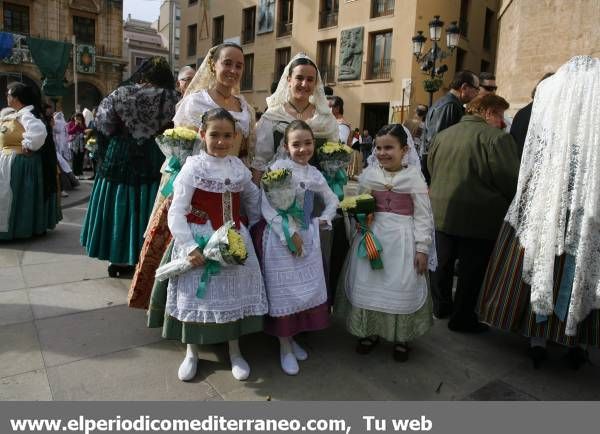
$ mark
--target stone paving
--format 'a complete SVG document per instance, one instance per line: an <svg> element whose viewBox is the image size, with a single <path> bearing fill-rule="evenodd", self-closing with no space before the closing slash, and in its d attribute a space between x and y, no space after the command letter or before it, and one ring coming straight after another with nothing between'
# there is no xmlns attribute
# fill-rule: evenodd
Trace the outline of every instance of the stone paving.
<svg viewBox="0 0 600 434"><path fill-rule="evenodd" d="M520 337L496 331L474 337L448 332L445 321L438 321L429 333L414 343L410 360L404 364L393 362L391 345L382 343L369 356L359 356L354 351L355 340L339 325L299 338L311 354L296 377L285 376L279 366L277 341L261 334L241 338L242 349L253 370L248 382L238 382L231 377L224 346L208 346L202 349L198 376L188 384L177 380L177 369L185 351L182 344L161 339L159 330L145 328L145 312L126 307L129 280L107 278L107 263L85 256L79 242L79 234L91 183L87 182L63 201L64 219L54 231L31 240L0 243L0 400L402 400L600 400L600 351L591 350L591 364L576 372L565 367L563 347L549 347L551 358L542 370L535 371L526 357L527 342Z"/></svg>

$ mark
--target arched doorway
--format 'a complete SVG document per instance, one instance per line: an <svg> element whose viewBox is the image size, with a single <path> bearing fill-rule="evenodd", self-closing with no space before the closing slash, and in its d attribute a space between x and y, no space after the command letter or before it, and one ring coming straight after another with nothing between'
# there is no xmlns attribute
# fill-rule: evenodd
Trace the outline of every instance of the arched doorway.
<svg viewBox="0 0 600 434"><path fill-rule="evenodd" d="M33 87L37 92L39 96L40 92L40 88L37 82L32 79L26 75L21 73L4 72L0 72L0 107L2 108L7 107L6 93L7 91L7 85L15 81L23 83Z"/></svg>
<svg viewBox="0 0 600 434"><path fill-rule="evenodd" d="M90 83L82 81L78 82L78 103L80 111L86 108L91 110L95 107L97 107L102 99L102 94L97 87ZM75 112L74 93L74 84L70 84L67 89L67 92L63 98L62 107L65 117L70 116Z"/></svg>

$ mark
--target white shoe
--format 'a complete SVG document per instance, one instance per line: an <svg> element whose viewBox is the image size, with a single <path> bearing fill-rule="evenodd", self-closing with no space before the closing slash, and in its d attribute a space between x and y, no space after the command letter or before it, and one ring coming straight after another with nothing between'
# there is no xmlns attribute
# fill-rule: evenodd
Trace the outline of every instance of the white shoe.
<svg viewBox="0 0 600 434"><path fill-rule="evenodd" d="M246 380L250 374L250 368L248 364L243 357L239 356L232 356L231 359L232 370L232 374L234 378L240 381Z"/></svg>
<svg viewBox="0 0 600 434"><path fill-rule="evenodd" d="M197 371L198 362L198 358L194 357L186 356L179 368L178 373L178 378L182 381L188 381L192 380L195 376Z"/></svg>
<svg viewBox="0 0 600 434"><path fill-rule="evenodd" d="M70 195L65 191L61 191L61 197L67 197Z"/></svg>
<svg viewBox="0 0 600 434"><path fill-rule="evenodd" d="M296 358L292 352L287 353L280 353L280 360L282 369L286 374L291 375L297 375L299 371L299 366L297 362Z"/></svg>
<svg viewBox="0 0 600 434"><path fill-rule="evenodd" d="M298 361L303 361L307 360L308 356L307 352L294 340L292 338L291 342L292 350L295 357Z"/></svg>

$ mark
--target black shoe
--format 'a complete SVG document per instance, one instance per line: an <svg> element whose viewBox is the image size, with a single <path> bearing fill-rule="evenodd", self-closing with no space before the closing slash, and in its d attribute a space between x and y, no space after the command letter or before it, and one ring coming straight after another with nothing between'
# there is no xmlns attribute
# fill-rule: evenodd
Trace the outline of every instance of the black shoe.
<svg viewBox="0 0 600 434"><path fill-rule="evenodd" d="M567 355L567 363L570 368L574 370L579 370L583 365L589 361L589 356L588 351L583 349L580 347L573 347L569 349Z"/></svg>
<svg viewBox="0 0 600 434"><path fill-rule="evenodd" d="M477 334L489 331L489 326L483 323L479 323L479 322L468 325L457 325L452 323L452 321L448 321L448 329L455 332L466 333Z"/></svg>
<svg viewBox="0 0 600 434"><path fill-rule="evenodd" d="M449 308L443 308L439 307L438 309L434 308L433 313L434 317L437 319L445 319L449 318L452 313L452 308L448 307Z"/></svg>
<svg viewBox="0 0 600 434"><path fill-rule="evenodd" d="M135 270L135 266L131 265L114 264L110 263L108 267L108 271L109 277L113 278L118 277L126 277L132 275Z"/></svg>
<svg viewBox="0 0 600 434"><path fill-rule="evenodd" d="M541 368L542 362L548 359L547 351L545 347L538 346L534 346L529 348L529 356L533 363L533 368L537 370Z"/></svg>

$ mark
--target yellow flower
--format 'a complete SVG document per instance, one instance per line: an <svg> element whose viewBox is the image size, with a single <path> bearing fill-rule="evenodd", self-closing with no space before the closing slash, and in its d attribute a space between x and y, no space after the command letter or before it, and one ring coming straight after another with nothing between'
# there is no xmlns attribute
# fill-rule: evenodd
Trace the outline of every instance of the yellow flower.
<svg viewBox="0 0 600 434"><path fill-rule="evenodd" d="M360 204L362 202L373 202L374 204L374 199L372 195L368 194L363 194L355 196L350 196L341 201L339 205L343 210L347 211L356 209Z"/></svg>
<svg viewBox="0 0 600 434"><path fill-rule="evenodd" d="M264 174L261 179L264 184L268 184L280 181L285 179L292 175L289 169L282 168L284 169L277 169L269 171Z"/></svg>
<svg viewBox="0 0 600 434"><path fill-rule="evenodd" d="M242 236L238 232L233 229L229 229L227 233L229 247L228 248L229 253L240 261L244 261L248 255Z"/></svg>
<svg viewBox="0 0 600 434"><path fill-rule="evenodd" d="M344 144L332 142L328 142L319 148L319 153L327 154L342 153L350 154L353 152L352 148Z"/></svg>
<svg viewBox="0 0 600 434"><path fill-rule="evenodd" d="M173 135L175 139L186 140L191 141L195 140L197 136L197 132L193 130L183 127L178 127L173 130Z"/></svg>
<svg viewBox="0 0 600 434"><path fill-rule="evenodd" d="M88 138L87 144L90 145L95 145L96 143L96 139L94 138L90 138L89 140Z"/></svg>

